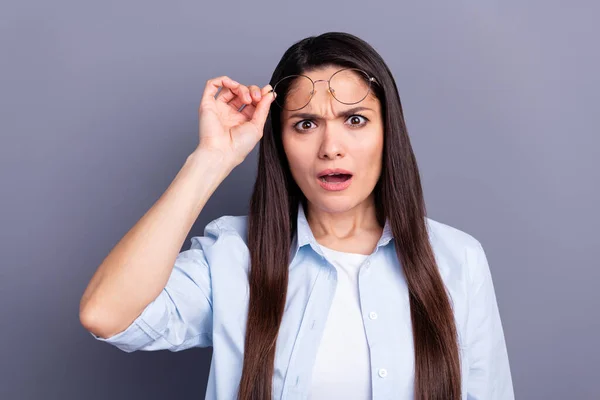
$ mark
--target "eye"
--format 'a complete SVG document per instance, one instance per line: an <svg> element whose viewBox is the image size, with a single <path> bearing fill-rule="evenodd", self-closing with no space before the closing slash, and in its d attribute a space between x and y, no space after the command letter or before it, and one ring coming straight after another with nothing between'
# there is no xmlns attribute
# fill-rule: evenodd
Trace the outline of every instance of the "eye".
<svg viewBox="0 0 600 400"><path fill-rule="evenodd" d="M370 120L364 116L360 114L354 114L349 116L346 121L352 121L350 124L352 128L359 128L365 125ZM299 132L305 132L310 129L310 125L315 123L311 120L306 119L299 122L293 125L294 129ZM362 123L360 123L360 117L365 121ZM358 123L354 122L358 121Z"/></svg>
<svg viewBox="0 0 600 400"><path fill-rule="evenodd" d="M359 118L361 118L365 120L365 122L364 123L360 123L360 119L358 124L353 123L349 124L352 125L354 127L361 127L365 125L366 125L367 121L370 121L366 117L360 114L354 114L349 117L348 120L355 121Z"/></svg>
<svg viewBox="0 0 600 400"><path fill-rule="evenodd" d="M308 130L309 130L310 127L307 127L307 125L312 124L314 124L313 121L309 120L303 120L293 125L293 127L294 129L299 132L304 132Z"/></svg>

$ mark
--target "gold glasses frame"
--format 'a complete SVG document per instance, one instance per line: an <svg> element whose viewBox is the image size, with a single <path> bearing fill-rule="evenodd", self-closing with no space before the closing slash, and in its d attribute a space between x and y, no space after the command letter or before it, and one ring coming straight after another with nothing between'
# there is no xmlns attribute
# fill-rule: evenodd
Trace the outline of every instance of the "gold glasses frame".
<svg viewBox="0 0 600 400"><path fill-rule="evenodd" d="M316 93L315 86L316 82L327 82L328 86L327 91L339 102L347 105L356 104L364 100L371 92L372 83L378 83L375 77L371 76L363 70L358 68L348 67L350 68L343 68L333 73L330 78L326 80L322 79L313 81L309 76L302 74L289 75L279 80L268 93L276 92L277 86L283 81L289 78L294 77L305 77L309 79L312 83L312 89L310 93L310 97L305 105L299 108L290 109L283 107L275 98L275 103L282 108L291 111L296 111L301 109L307 106L310 102ZM355 102L348 103L340 100L335 96L335 89L331 87L330 83L333 77L337 74L343 71L347 71L348 70L352 70L357 71L363 74L367 79L368 84L368 88L367 92L364 97L359 100Z"/></svg>

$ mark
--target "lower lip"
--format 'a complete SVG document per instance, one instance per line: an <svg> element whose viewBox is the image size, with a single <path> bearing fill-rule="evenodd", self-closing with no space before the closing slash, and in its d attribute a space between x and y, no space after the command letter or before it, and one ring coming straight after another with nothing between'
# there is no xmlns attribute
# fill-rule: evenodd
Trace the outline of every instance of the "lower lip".
<svg viewBox="0 0 600 400"><path fill-rule="evenodd" d="M344 190L350 186L352 179L352 175L348 180L341 182L325 182L318 178L317 179L322 188L329 191L339 191Z"/></svg>

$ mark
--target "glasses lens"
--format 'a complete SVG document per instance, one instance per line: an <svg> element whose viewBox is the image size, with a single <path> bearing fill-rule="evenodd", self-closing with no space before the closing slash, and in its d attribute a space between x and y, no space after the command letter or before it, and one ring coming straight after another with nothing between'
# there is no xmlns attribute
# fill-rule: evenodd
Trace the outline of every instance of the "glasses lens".
<svg viewBox="0 0 600 400"><path fill-rule="evenodd" d="M300 75L292 75L284 78L275 85L274 90L277 93L286 93L286 97L277 95L275 101L280 107L291 111L300 109L306 106L309 102L312 96L313 84L311 80L308 77Z"/></svg>
<svg viewBox="0 0 600 400"><path fill-rule="evenodd" d="M345 104L354 104L360 102L368 95L370 88L370 83L368 75L364 71L357 69L352 68L346 69L337 72L331 77L330 84L333 96L339 101Z"/></svg>

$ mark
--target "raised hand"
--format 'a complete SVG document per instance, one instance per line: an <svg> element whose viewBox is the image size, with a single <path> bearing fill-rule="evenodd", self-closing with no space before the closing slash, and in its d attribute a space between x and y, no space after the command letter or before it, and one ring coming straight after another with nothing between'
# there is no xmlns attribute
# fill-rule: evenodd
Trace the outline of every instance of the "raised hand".
<svg viewBox="0 0 600 400"><path fill-rule="evenodd" d="M199 108L199 149L218 152L229 162L236 166L241 163L262 137L264 125L268 115L271 104L275 97L274 93L268 93L272 89L271 85L267 85L261 89L256 85L246 86L239 83L226 76L221 76L207 81ZM242 105L246 105L241 111L237 111ZM221 86L221 92L214 98Z"/></svg>

